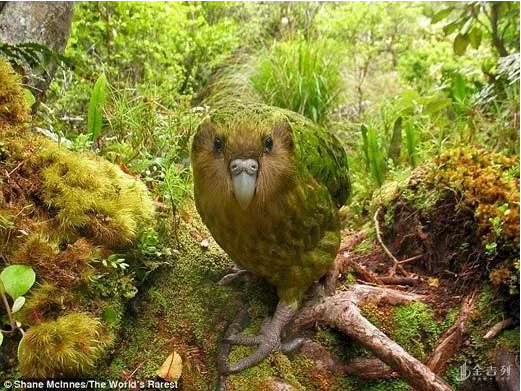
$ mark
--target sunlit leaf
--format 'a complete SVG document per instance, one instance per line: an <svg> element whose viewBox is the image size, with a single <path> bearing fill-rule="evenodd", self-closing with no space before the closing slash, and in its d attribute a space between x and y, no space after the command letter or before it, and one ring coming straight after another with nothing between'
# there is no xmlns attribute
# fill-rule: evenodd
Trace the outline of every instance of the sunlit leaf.
<svg viewBox="0 0 521 391"><path fill-rule="evenodd" d="M28 106L31 107L36 101L35 97L34 96L30 90L26 88L23 88L23 90L24 96Z"/></svg>
<svg viewBox="0 0 521 391"><path fill-rule="evenodd" d="M449 15L450 15L453 9L452 7L448 7L439 11L435 14L433 16L431 20L431 23L434 24L444 19Z"/></svg>
<svg viewBox="0 0 521 391"><path fill-rule="evenodd" d="M36 278L34 270L29 265L12 265L5 268L0 274L0 278L2 281L5 291L14 299L27 293L34 283Z"/></svg>
<svg viewBox="0 0 521 391"><path fill-rule="evenodd" d="M463 55L465 52L470 42L469 39L468 35L464 35L458 34L455 39L453 45L454 53L457 55Z"/></svg>
<svg viewBox="0 0 521 391"><path fill-rule="evenodd" d="M471 46L475 49L478 49L481 43L482 39L482 32L480 28L474 27L469 31L468 35L470 42Z"/></svg>
<svg viewBox="0 0 521 391"><path fill-rule="evenodd" d="M106 94L107 80L104 74L101 74L95 83L93 88L91 97L88 108L87 128L92 140L95 141L97 140L101 132L103 116L103 107L105 103L106 99Z"/></svg>
<svg viewBox="0 0 521 391"><path fill-rule="evenodd" d="M20 296L18 297L17 297L13 304L11 311L12 313L16 313L18 311L22 308L26 301L26 299L24 296Z"/></svg>
<svg viewBox="0 0 521 391"><path fill-rule="evenodd" d="M453 83L453 87L452 91L454 99L459 102L462 102L466 96L467 92L465 82L461 74L457 73L454 78Z"/></svg>

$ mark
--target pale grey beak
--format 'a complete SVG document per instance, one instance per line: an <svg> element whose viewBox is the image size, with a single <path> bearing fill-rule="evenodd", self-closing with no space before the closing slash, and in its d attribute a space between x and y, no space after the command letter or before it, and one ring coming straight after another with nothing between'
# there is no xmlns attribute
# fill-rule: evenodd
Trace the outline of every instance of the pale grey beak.
<svg viewBox="0 0 521 391"><path fill-rule="evenodd" d="M257 175L259 166L257 160L253 159L236 159L230 162L230 170L234 194L238 202L243 210L247 208L251 201L255 192Z"/></svg>

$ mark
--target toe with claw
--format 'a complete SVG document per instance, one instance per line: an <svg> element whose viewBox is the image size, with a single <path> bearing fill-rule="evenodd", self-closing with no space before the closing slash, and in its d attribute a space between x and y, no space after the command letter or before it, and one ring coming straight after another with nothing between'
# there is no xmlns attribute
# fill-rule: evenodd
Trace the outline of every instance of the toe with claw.
<svg viewBox="0 0 521 391"><path fill-rule="evenodd" d="M229 363L227 357L221 357L221 361L219 367L221 373L226 374L237 373L257 364L274 351L281 350L286 353L290 352L298 347L302 341L299 338L293 339L286 343L281 343L281 335L284 328L290 321L295 314L295 310L283 302L280 301L272 318L267 318L261 327L259 334L255 336L248 336L240 334L239 330L244 327L244 324L240 325L237 321L231 324L223 339L223 344L227 345L227 353L229 353L232 345L244 345L257 346L256 350L246 358L234 363Z"/></svg>

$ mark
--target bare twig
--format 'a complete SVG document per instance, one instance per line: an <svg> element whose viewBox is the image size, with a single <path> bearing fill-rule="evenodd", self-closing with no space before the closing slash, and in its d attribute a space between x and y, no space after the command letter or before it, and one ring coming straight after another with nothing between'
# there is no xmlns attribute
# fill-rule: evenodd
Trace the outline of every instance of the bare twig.
<svg viewBox="0 0 521 391"><path fill-rule="evenodd" d="M484 337L485 341L493 338L500 333L500 332L509 327L513 324L513 322L512 318L508 318L504 320L499 322L493 326L491 328L485 335Z"/></svg>
<svg viewBox="0 0 521 391"><path fill-rule="evenodd" d="M409 273L401 266L400 262L390 251L384 243L382 237L382 235L378 219L378 216L381 210L381 206L376 212L373 218L373 219L375 226L376 231L377 239L381 246L384 251L388 256L394 263L394 267L401 271L405 276L409 276Z"/></svg>

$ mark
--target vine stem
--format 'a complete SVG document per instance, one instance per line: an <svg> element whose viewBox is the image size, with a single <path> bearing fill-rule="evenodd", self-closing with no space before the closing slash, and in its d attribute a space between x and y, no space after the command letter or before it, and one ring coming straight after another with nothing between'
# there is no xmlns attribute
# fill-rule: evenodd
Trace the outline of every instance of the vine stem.
<svg viewBox="0 0 521 391"><path fill-rule="evenodd" d="M16 325L14 322L10 308L7 298L5 295L4 289L0 289L0 294L8 315L10 322L11 329L14 330L16 326Z"/></svg>

